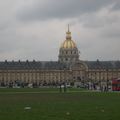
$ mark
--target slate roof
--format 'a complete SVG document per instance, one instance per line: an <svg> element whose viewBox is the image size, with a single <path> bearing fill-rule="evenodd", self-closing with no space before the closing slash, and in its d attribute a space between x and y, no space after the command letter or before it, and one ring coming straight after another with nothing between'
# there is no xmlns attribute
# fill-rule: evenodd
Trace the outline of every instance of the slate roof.
<svg viewBox="0 0 120 120"><path fill-rule="evenodd" d="M64 64L57 61L5 61L3 62L4 61L0 62L0 70L24 70L22 69L26 70L25 69L27 70L32 69L47 70L58 70L69 69L69 65ZM120 69L120 61L84 61L85 65L86 63L88 67L90 69Z"/></svg>
<svg viewBox="0 0 120 120"><path fill-rule="evenodd" d="M50 62L44 61L10 61L12 62L8 61L4 61L6 62L0 62L0 69L3 70L7 70L5 69L12 70L18 70L27 69L25 70L29 69L33 69L48 70L55 70L68 69L68 66L65 64L60 63L56 61L48 61Z"/></svg>
<svg viewBox="0 0 120 120"><path fill-rule="evenodd" d="M120 61L100 61L96 60L98 61L85 61L85 62L87 65L89 69L120 69Z"/></svg>

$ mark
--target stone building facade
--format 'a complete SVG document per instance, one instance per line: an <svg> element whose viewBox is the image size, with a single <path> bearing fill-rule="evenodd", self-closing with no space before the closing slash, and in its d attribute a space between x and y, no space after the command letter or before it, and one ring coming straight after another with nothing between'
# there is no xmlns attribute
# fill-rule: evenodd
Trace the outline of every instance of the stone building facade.
<svg viewBox="0 0 120 120"><path fill-rule="evenodd" d="M66 33L66 39L62 44L59 50L58 61L34 61L36 60L30 61L19 61L1 61L0 64L0 86L9 86L11 87L15 85L26 86L29 84L36 86L54 85L58 85L64 83L73 85L76 81L77 82L84 84L88 84L89 82L101 85L102 82L109 84L113 78L120 78L120 61L98 61L100 60L94 61L83 61L79 59L79 51L75 42L72 40L71 33L68 26L68 30Z"/></svg>

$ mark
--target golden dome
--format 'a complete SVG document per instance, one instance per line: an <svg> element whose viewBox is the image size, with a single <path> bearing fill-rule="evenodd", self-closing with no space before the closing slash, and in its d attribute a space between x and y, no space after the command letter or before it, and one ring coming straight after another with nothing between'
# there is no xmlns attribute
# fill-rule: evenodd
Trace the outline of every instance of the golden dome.
<svg viewBox="0 0 120 120"><path fill-rule="evenodd" d="M65 48L66 50L66 48L71 49L76 48L76 44L75 43L71 38L71 32L69 30L69 24L68 27L68 32L66 32L66 40L62 43L61 48Z"/></svg>
<svg viewBox="0 0 120 120"><path fill-rule="evenodd" d="M61 46L61 48L66 48L71 49L76 48L76 45L73 40L65 40Z"/></svg>

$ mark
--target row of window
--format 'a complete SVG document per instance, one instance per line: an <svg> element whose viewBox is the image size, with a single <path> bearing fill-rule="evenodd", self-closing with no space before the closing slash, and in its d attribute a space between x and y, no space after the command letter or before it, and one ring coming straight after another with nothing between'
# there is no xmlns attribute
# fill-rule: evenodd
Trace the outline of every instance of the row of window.
<svg viewBox="0 0 120 120"><path fill-rule="evenodd" d="M61 54L77 54L77 51L61 51Z"/></svg>
<svg viewBox="0 0 120 120"><path fill-rule="evenodd" d="M61 61L76 61L76 58L61 58Z"/></svg>

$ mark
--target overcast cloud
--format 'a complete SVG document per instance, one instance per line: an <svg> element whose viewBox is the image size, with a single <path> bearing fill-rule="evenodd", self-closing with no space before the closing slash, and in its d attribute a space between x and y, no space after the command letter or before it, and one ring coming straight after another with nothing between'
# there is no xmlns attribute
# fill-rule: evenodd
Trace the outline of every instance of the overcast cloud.
<svg viewBox="0 0 120 120"><path fill-rule="evenodd" d="M65 33L67 29L67 24L70 24L70 28L72 33L72 38L77 44L78 48L81 52L80 59L85 60L94 60L98 59L103 60L120 60L120 53L119 55L120 47L120 6L120 0L63 0L60 1L54 0L0 0L0 61L5 60L32 60L34 59L42 61L57 60L58 56L59 48L61 44L65 39Z"/></svg>

